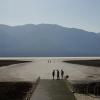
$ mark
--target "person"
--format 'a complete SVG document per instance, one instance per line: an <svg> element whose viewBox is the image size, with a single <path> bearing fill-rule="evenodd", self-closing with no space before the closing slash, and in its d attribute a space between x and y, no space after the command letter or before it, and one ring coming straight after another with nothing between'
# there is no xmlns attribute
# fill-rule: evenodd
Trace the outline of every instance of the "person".
<svg viewBox="0 0 100 100"><path fill-rule="evenodd" d="M57 70L57 80L59 80L60 79L59 74L59 70Z"/></svg>
<svg viewBox="0 0 100 100"><path fill-rule="evenodd" d="M51 64L51 59L50 62Z"/></svg>
<svg viewBox="0 0 100 100"><path fill-rule="evenodd" d="M61 68L61 77L63 80L64 72Z"/></svg>
<svg viewBox="0 0 100 100"><path fill-rule="evenodd" d="M54 81L55 71L54 69L52 73L53 79Z"/></svg>

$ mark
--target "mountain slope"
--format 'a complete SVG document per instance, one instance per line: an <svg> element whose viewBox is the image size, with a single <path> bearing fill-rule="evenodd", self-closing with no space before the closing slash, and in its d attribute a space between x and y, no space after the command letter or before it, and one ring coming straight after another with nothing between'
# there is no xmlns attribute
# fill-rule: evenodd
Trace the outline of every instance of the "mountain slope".
<svg viewBox="0 0 100 100"><path fill-rule="evenodd" d="M16 26L13 27L5 25L0 25L0 56L4 57L7 56L100 56L100 37L95 33L73 28L68 28L57 25L49 24L38 24L40 25L26 24L28 25Z"/></svg>
<svg viewBox="0 0 100 100"><path fill-rule="evenodd" d="M97 34L100 36L100 33Z"/></svg>

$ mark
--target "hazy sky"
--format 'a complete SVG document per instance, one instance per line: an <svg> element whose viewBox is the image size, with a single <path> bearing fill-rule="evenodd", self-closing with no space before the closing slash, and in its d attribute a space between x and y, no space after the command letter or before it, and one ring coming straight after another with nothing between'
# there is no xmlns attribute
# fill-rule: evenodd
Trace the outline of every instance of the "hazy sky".
<svg viewBox="0 0 100 100"><path fill-rule="evenodd" d="M0 0L0 24L14 25L29 24L38 24L42 23L57 24L62 25L66 27L72 27L77 28L84 29L89 31L100 32L100 0Z"/></svg>

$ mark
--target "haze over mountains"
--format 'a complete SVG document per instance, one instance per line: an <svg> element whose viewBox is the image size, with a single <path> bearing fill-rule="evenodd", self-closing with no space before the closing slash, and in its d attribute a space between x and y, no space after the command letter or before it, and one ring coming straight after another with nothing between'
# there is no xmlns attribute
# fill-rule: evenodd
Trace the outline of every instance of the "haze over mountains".
<svg viewBox="0 0 100 100"><path fill-rule="evenodd" d="M11 26L4 25L0 25L0 57L11 57L15 56L16 57L21 56L25 57L30 56L30 57L49 56L86 56L100 56L100 37L99 33L90 32L79 29L72 28L68 28L53 24L41 24L37 25L31 24L25 24L27 25L15 26L11 27Z"/></svg>

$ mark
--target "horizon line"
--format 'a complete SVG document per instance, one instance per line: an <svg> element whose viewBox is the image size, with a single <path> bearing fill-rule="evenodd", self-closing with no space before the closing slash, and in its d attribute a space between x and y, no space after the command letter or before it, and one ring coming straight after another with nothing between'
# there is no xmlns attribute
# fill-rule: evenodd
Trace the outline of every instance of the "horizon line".
<svg viewBox="0 0 100 100"><path fill-rule="evenodd" d="M6 24L0 24L0 25L4 25L10 27L15 27L28 25L36 25L34 26L43 25L52 25L59 26L64 28L75 29L82 30L88 32L98 33L96 34L100 33L100 32L95 32L84 29L73 27L69 27L58 24L46 23L39 23L37 24L30 23L26 24L18 24L14 25Z"/></svg>

